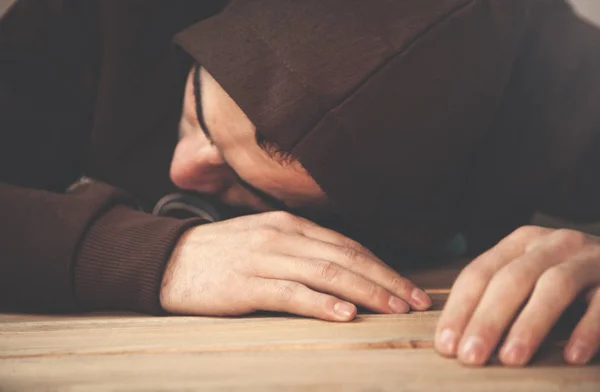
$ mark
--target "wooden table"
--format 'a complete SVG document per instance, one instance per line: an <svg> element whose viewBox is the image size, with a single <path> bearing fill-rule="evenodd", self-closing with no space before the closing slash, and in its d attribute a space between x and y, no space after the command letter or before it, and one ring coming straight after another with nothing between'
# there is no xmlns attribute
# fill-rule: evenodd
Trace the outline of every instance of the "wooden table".
<svg viewBox="0 0 600 392"><path fill-rule="evenodd" d="M502 368L494 360L489 367L478 369L462 367L456 361L439 357L432 348L432 338L439 312L459 267L449 267L432 272L412 274L412 278L432 293L436 303L432 311L402 315L360 315L355 322L342 324L292 317L262 316L229 319L225 318L181 317L160 318L117 314L65 316L0 315L0 391L17 391L178 390L341 391L580 391L600 392L600 361L588 367L569 367L562 362L560 344L551 341L531 366L525 369Z"/></svg>

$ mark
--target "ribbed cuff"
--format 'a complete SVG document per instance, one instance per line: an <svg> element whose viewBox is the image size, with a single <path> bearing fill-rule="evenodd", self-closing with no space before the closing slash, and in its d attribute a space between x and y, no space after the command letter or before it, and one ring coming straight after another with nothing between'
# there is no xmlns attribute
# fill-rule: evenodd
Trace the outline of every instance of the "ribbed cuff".
<svg viewBox="0 0 600 392"><path fill-rule="evenodd" d="M182 233L190 227L204 223L202 219L181 220L155 216L134 210L122 205L114 207L97 220L87 233L78 252L75 267L75 296L81 308L89 311L93 310L130 311L154 314L165 314L160 305L159 296L163 273L172 251Z"/></svg>

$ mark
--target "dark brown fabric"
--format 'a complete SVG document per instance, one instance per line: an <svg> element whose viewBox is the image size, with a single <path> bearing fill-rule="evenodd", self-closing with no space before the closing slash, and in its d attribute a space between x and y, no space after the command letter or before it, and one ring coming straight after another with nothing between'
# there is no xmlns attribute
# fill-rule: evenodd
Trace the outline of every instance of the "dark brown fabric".
<svg viewBox="0 0 600 392"><path fill-rule="evenodd" d="M144 212L132 210L121 204L107 211L95 222L86 235L76 257L77 262L74 276L75 288L74 293L81 310L133 310L150 313L162 313L158 295L166 262L170 257L174 245L184 230L203 221L199 219L183 221L175 219L157 218Z"/></svg>
<svg viewBox="0 0 600 392"><path fill-rule="evenodd" d="M75 0L19 0L0 22L0 310L51 312L99 310L127 310L160 314L159 291L163 269L180 234L200 220L183 221L156 217L136 210L139 204L147 208L165 193L175 189L168 177L169 162L176 141L184 85L191 60L171 42L177 31L218 11L224 2L173 0L83 1ZM64 191L82 175L94 178L98 182L77 188L71 194Z"/></svg>
<svg viewBox="0 0 600 392"><path fill-rule="evenodd" d="M473 237L485 235L488 227L497 232L485 241L490 242L513 228L534 208L568 220L584 223L600 220L600 208L600 30L578 18L563 1L536 1L533 5L525 39L521 43L510 82L507 86L503 104L493 128L482 142L475 157L468 191L463 210L467 211L466 227Z"/></svg>
<svg viewBox="0 0 600 392"><path fill-rule="evenodd" d="M598 135L600 131L597 78L600 73L600 33L576 17L563 0L419 0L370 2L341 0L321 1L234 1L221 13L178 34L177 42L197 59L219 81L265 136L296 156L369 243L424 251L464 230L476 247L485 247L528 220L534 209L560 205L564 216L598 218Z"/></svg>

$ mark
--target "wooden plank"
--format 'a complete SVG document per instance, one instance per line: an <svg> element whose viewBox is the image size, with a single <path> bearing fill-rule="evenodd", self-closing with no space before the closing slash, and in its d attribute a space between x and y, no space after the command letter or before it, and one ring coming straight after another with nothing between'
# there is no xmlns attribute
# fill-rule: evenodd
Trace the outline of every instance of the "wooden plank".
<svg viewBox="0 0 600 392"><path fill-rule="evenodd" d="M58 316L14 315L0 315L0 358L19 358L53 356L107 354L188 352L197 353L245 351L363 349L431 347L439 311L430 311L399 315L382 315L362 314L355 321L348 323L333 323L297 317L264 317L260 316L237 318L181 317L151 317L135 315L119 315L109 314ZM552 335L554 339L563 340L567 335L558 333ZM443 296L437 296L439 302L443 302Z"/></svg>
<svg viewBox="0 0 600 392"><path fill-rule="evenodd" d="M361 315L352 323L336 323L293 317L204 318L198 317L180 317L162 318L137 316L116 318L103 316L83 318L77 321L71 319L47 321L6 323L0 324L0 358L79 355L129 353L200 352L238 351L249 350L356 349L390 347L430 347L439 311L402 315Z"/></svg>
<svg viewBox="0 0 600 392"><path fill-rule="evenodd" d="M58 391L88 391L115 390L140 391L173 389L184 390L236 391L241 390L268 391L399 391L530 392L563 391L600 392L600 364L588 367L557 366L547 362L525 369L513 369L494 366L478 369L462 367L455 361L442 358L429 349L416 350L312 351L234 352L218 354L146 354L0 360L0 383L2 390L11 392L47 390Z"/></svg>
<svg viewBox="0 0 600 392"><path fill-rule="evenodd" d="M144 316L140 314L128 313L111 312L109 313L92 313L70 314L32 314L10 313L0 313L0 332L5 328L10 328L9 324L41 322L64 322L72 324L95 322L102 320L109 320L111 319L118 320L124 317L133 318L143 318Z"/></svg>
<svg viewBox="0 0 600 392"><path fill-rule="evenodd" d="M59 390L153 390L171 388L197 390L256 390L331 391L399 390L414 391L446 390L485 391L600 391L600 363L581 368L564 366L560 346L549 345L529 369L511 369L495 366L479 369L463 368L455 361L441 358L431 349L434 329L440 312L435 310L398 316L362 314L352 323L331 323L296 317L259 316L239 318L171 317L160 318L126 314L59 315L0 315L0 391ZM434 293L435 308L440 309L446 297L447 289L461 268L450 267L431 271L412 272L415 279Z"/></svg>

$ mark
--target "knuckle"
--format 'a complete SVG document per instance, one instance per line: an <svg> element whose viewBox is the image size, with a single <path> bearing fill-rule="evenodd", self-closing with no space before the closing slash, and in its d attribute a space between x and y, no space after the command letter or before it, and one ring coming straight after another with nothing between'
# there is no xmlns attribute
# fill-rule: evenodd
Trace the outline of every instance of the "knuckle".
<svg viewBox="0 0 600 392"><path fill-rule="evenodd" d="M348 269L355 272L359 271L363 271L367 269L371 266L367 264L367 258L361 253L355 249L349 248L344 248L343 251L344 262L343 265Z"/></svg>
<svg viewBox="0 0 600 392"><path fill-rule="evenodd" d="M367 291L369 298L375 300L379 302L386 302L389 295L388 294L384 289L377 285L373 283L369 283L367 287Z"/></svg>
<svg viewBox="0 0 600 392"><path fill-rule="evenodd" d="M533 286L534 279L528 273L524 273L522 269L515 268L511 265L503 267L490 281L490 286L503 290L510 288L521 290ZM518 263L513 264L518 266Z"/></svg>
<svg viewBox="0 0 600 392"><path fill-rule="evenodd" d="M356 263L359 262L360 257L360 253L355 249L350 247L345 247L344 250L344 255L345 259L346 259L352 263Z"/></svg>
<svg viewBox="0 0 600 392"><path fill-rule="evenodd" d="M486 281L489 279L489 274L487 270L481 266L474 264L470 264L462 270L457 279L454 286L462 286L469 287L474 285L479 282Z"/></svg>
<svg viewBox="0 0 600 392"><path fill-rule="evenodd" d="M276 293L277 297L280 302L287 303L291 301L295 295L297 291L297 287L293 284L289 283L282 283L276 287Z"/></svg>
<svg viewBox="0 0 600 392"><path fill-rule="evenodd" d="M402 293L404 296L409 297L412 292L413 286L407 280L397 276L393 277L390 284L393 292L398 293Z"/></svg>
<svg viewBox="0 0 600 392"><path fill-rule="evenodd" d="M479 320L479 322L475 324L473 328L477 331L477 335L481 337L485 343L485 344L489 346L493 345L494 341L498 339L498 338L502 333L502 327L494 323L484 320Z"/></svg>
<svg viewBox="0 0 600 392"><path fill-rule="evenodd" d="M544 234L547 229L538 226L530 225L525 225L527 226L522 226L516 229L508 238L515 239L522 239L527 238L538 237Z"/></svg>
<svg viewBox="0 0 600 392"><path fill-rule="evenodd" d="M296 223L299 218L292 214L288 212L284 211L273 211L265 214L265 217L269 223L278 226L288 226Z"/></svg>
<svg viewBox="0 0 600 392"><path fill-rule="evenodd" d="M554 235L559 245L564 246L570 249L575 248L580 248L586 243L587 237L583 232L567 229L560 229L555 231Z"/></svg>
<svg viewBox="0 0 600 392"><path fill-rule="evenodd" d="M579 290L575 277L571 274L560 268L555 267L548 270L542 274L537 283L536 288L543 291L547 295L552 295L558 298L572 298L576 296Z"/></svg>
<svg viewBox="0 0 600 392"><path fill-rule="evenodd" d="M338 277L341 272L341 268L332 262L319 262L317 266L317 272L320 277L325 281L329 283L333 282Z"/></svg>
<svg viewBox="0 0 600 392"><path fill-rule="evenodd" d="M324 294L320 294L316 296L314 300L316 309L323 309L321 310L327 311L327 309L333 309L335 305L339 300L335 297L330 295Z"/></svg>
<svg viewBox="0 0 600 392"><path fill-rule="evenodd" d="M349 238L345 238L344 241L343 246L346 248L353 249L357 252L365 252L366 250L367 249L358 242L354 240Z"/></svg>

